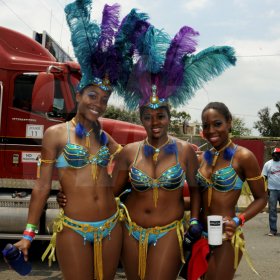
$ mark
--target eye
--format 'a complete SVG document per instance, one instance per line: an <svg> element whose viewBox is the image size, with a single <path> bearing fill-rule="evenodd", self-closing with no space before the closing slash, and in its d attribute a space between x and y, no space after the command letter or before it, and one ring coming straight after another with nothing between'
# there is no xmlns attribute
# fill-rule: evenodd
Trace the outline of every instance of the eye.
<svg viewBox="0 0 280 280"><path fill-rule="evenodd" d="M88 92L87 94L90 99L95 100L97 97L97 93L93 91L92 92Z"/></svg>
<svg viewBox="0 0 280 280"><path fill-rule="evenodd" d="M214 125L216 126L214 127L220 127L223 123L224 122L217 120L219 121L215 121Z"/></svg>
<svg viewBox="0 0 280 280"><path fill-rule="evenodd" d="M163 114L158 114L158 119L160 119L161 120L166 118L167 117Z"/></svg>
<svg viewBox="0 0 280 280"><path fill-rule="evenodd" d="M206 123L204 123L203 122L202 127L204 130L208 128L210 126Z"/></svg>
<svg viewBox="0 0 280 280"><path fill-rule="evenodd" d="M151 120L151 116L149 115L143 115L143 119L144 121L148 121Z"/></svg>
<svg viewBox="0 0 280 280"><path fill-rule="evenodd" d="M102 97L102 103L103 105L107 105L109 100L109 98L108 97L104 97L103 99Z"/></svg>

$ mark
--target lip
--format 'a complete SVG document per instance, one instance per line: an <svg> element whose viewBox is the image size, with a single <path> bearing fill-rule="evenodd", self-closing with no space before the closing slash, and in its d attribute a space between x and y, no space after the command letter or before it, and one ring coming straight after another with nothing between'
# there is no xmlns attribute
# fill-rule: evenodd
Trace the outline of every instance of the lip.
<svg viewBox="0 0 280 280"><path fill-rule="evenodd" d="M100 112L94 109L90 109L90 112L96 116L99 116L100 114Z"/></svg>

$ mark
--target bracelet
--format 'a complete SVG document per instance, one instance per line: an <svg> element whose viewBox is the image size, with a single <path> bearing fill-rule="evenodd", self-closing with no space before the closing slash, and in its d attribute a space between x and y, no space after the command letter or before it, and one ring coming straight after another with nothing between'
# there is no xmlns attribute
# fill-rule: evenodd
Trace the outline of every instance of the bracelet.
<svg viewBox="0 0 280 280"><path fill-rule="evenodd" d="M32 242L34 238L30 237L32 236L27 235L23 235L23 237L22 238L30 241L31 242Z"/></svg>
<svg viewBox="0 0 280 280"><path fill-rule="evenodd" d="M233 218L232 219L235 223L237 227L240 225L240 219L236 216Z"/></svg>
<svg viewBox="0 0 280 280"><path fill-rule="evenodd" d="M37 235L38 231L37 226L32 224L27 223L29 224L26 225L26 229L24 230L31 231L32 231L36 233Z"/></svg>
<svg viewBox="0 0 280 280"><path fill-rule="evenodd" d="M241 226L243 226L246 220L245 217L244 213L242 213L238 215L238 219L239 218L241 222Z"/></svg>
<svg viewBox="0 0 280 280"><path fill-rule="evenodd" d="M189 221L190 226L191 225L195 225L200 223L199 222L197 218L191 218Z"/></svg>

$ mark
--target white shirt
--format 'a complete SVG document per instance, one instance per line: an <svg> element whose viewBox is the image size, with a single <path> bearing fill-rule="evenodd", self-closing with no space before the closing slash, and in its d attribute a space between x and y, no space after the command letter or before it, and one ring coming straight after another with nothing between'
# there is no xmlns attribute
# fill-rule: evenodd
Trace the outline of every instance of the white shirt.
<svg viewBox="0 0 280 280"><path fill-rule="evenodd" d="M272 159L265 163L263 167L262 174L268 178L268 189L273 190L280 190L280 161L275 161Z"/></svg>

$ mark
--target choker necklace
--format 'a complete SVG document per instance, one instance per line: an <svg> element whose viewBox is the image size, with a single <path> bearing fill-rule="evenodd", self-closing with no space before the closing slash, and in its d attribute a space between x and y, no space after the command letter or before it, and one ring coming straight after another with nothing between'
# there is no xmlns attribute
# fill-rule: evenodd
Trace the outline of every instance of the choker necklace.
<svg viewBox="0 0 280 280"><path fill-rule="evenodd" d="M148 142L148 138L145 139L144 149L144 153L146 157L153 155L153 159L154 163L157 163L158 157L159 154L162 148L164 149L165 153L171 154L176 152L177 150L177 146L174 140L171 144L169 137L168 139L164 144L159 147L155 147Z"/></svg>
<svg viewBox="0 0 280 280"><path fill-rule="evenodd" d="M85 146L88 148L90 148L90 140L89 136L90 136L93 130L93 128L88 131L85 128L80 122L77 123L74 117L71 121L75 128L75 132L77 136L81 139L85 136L86 138Z"/></svg>
<svg viewBox="0 0 280 280"><path fill-rule="evenodd" d="M226 161L227 160L231 159L232 156L234 151L232 150L234 149L228 147L232 144L232 141L230 139L227 144L221 148L222 149L216 150L213 146L213 150L214 151L208 150L204 153L204 158L206 161L208 165L212 165L213 168L216 164L216 162L220 154L220 153L224 151L223 157Z"/></svg>

